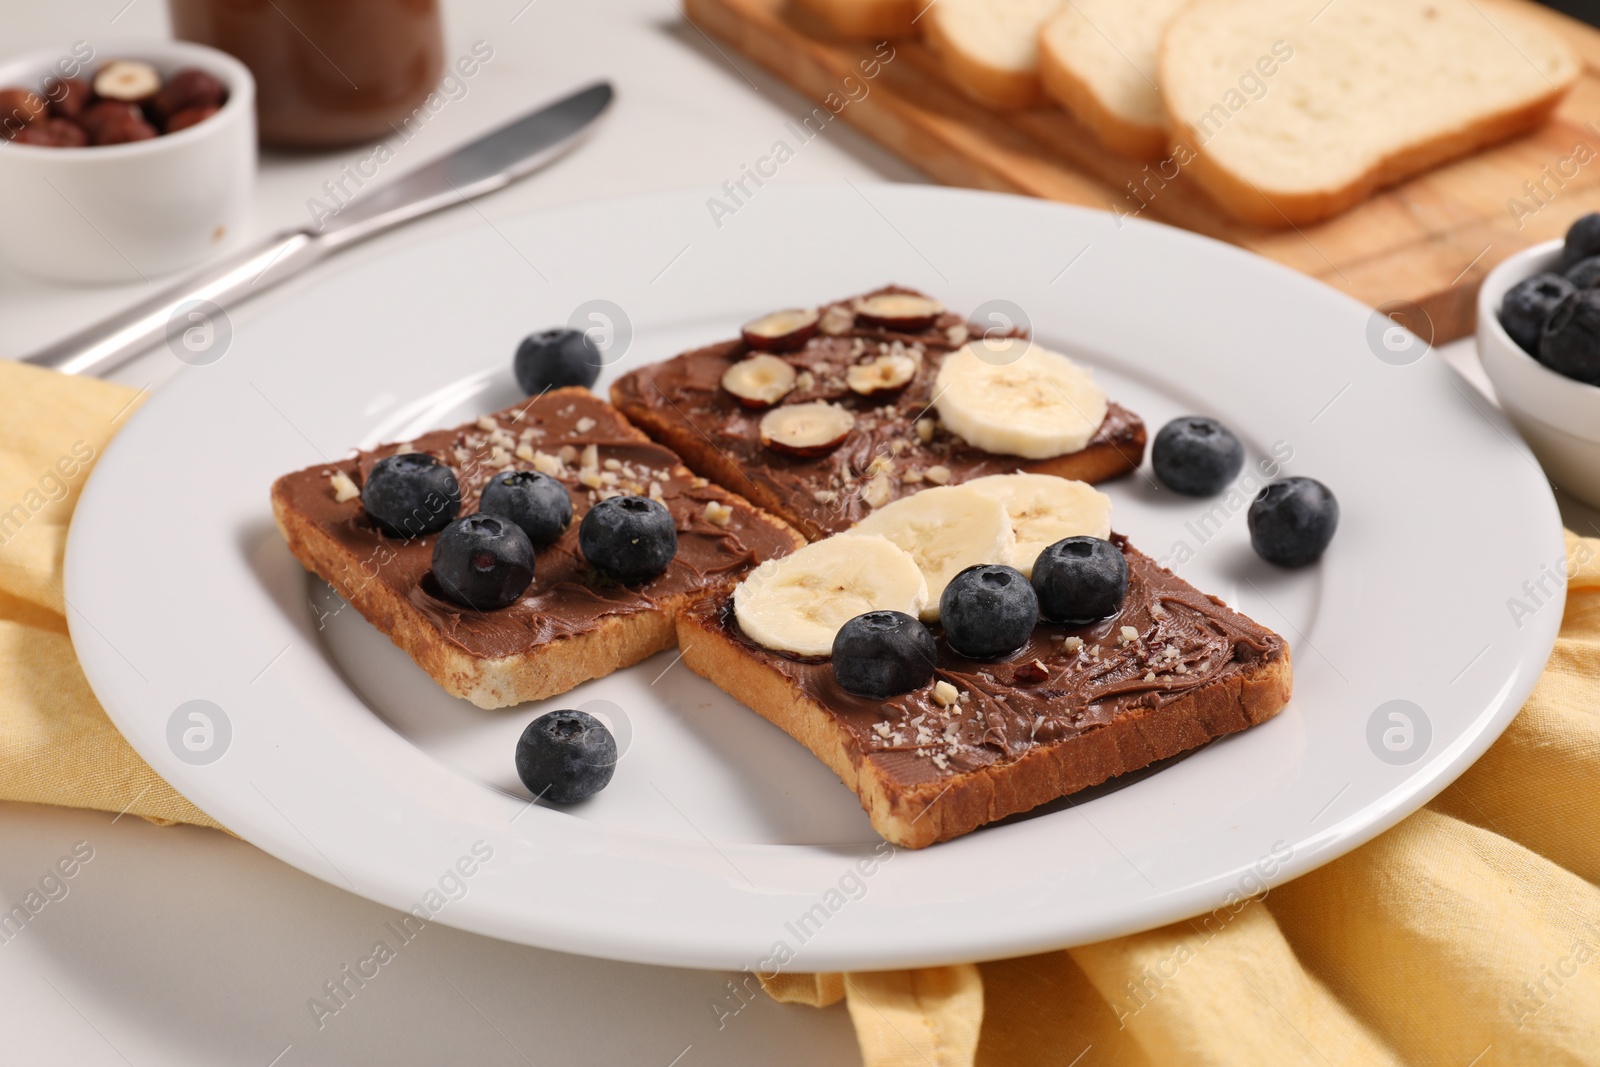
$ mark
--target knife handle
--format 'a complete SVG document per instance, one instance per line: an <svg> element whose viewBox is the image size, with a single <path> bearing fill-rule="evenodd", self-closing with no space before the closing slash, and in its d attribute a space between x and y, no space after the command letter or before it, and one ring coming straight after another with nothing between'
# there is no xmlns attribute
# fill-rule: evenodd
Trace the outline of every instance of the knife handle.
<svg viewBox="0 0 1600 1067"><path fill-rule="evenodd" d="M277 283L332 251L323 237L304 231L280 233L207 267L126 310L23 358L23 362L71 374L103 375L160 341L186 338L193 324L203 319L214 329L203 309L192 309L179 316L182 306L192 301L204 301L222 308Z"/></svg>

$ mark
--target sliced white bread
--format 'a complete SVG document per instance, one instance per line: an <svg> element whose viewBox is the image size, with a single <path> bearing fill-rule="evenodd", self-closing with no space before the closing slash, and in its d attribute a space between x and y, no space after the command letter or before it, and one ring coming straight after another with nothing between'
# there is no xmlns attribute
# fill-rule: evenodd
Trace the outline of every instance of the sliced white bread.
<svg viewBox="0 0 1600 1067"><path fill-rule="evenodd" d="M998 109L1018 109L1039 104L1043 98L1038 69L1038 39L1040 27L1056 12L1063 0L938 0L920 20L928 42L940 56L947 75L961 90L979 102Z"/></svg>
<svg viewBox="0 0 1600 1067"><path fill-rule="evenodd" d="M844 37L879 39L908 36L916 32L915 22L925 6L933 0L796 0L800 5L821 18L837 33Z"/></svg>
<svg viewBox="0 0 1600 1067"><path fill-rule="evenodd" d="M1158 50L1168 20L1189 0L1070 0L1047 22L1040 31L1038 66L1045 93L1066 108L1112 150L1143 159L1160 159L1167 147L1166 119L1158 82Z"/></svg>
<svg viewBox="0 0 1600 1067"><path fill-rule="evenodd" d="M1313 222L1346 209L1379 188L1518 133L1543 122L1579 74L1579 62L1567 46L1519 11L1487 0L1243 0L1197 0L1173 17L1161 44L1159 77L1178 160L1228 212L1245 221L1275 226Z"/></svg>

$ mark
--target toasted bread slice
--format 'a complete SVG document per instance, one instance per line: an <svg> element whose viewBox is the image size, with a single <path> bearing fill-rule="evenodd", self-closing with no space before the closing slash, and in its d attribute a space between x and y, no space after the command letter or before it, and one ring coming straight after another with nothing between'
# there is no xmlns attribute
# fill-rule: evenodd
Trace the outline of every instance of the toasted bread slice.
<svg viewBox="0 0 1600 1067"><path fill-rule="evenodd" d="M1542 123L1577 78L1581 66L1569 47L1520 11L1488 0L1197 0L1170 20L1160 51L1159 78L1174 139L1191 161L1179 160L1229 213L1245 221L1274 226L1306 224L1342 211L1382 187Z"/></svg>
<svg viewBox="0 0 1600 1067"><path fill-rule="evenodd" d="M1166 119L1158 83L1157 61L1161 36L1169 20L1188 0L1075 0L1065 5L1041 28L1039 42L1039 69L1045 93L1066 108L1111 149L1141 159L1159 159L1167 149Z"/></svg>
<svg viewBox="0 0 1600 1067"><path fill-rule="evenodd" d="M757 646L740 631L729 594L712 595L678 615L683 662L806 745L857 793L875 831L897 846L921 849L1258 724L1282 710L1293 687L1289 648L1281 637L1197 590L1117 537L1131 571L1128 595L1118 616L1082 628L1039 624L1025 649L1001 662L976 662L959 657L939 636L935 683L885 701L854 696L838 686L829 662L793 657ZM951 703L941 702L939 685L950 685L959 696Z"/></svg>
<svg viewBox="0 0 1600 1067"><path fill-rule="evenodd" d="M537 548L534 582L518 601L497 611L480 612L444 600L429 575L435 535L402 540L380 534L342 479L359 488L373 464L403 447L394 443L278 478L271 493L276 521L291 551L452 694L488 709L549 697L673 647L675 614L691 600L730 586L762 560L787 554L804 541L789 526L688 471L671 451L650 442L609 404L584 389L560 389L466 425L421 435L403 448L432 454L454 468L462 494L460 515L476 512L480 491L492 476L506 469L538 469L567 485L575 507L572 524L554 544ZM619 586L592 573L576 544L580 519L602 494L652 494L672 511L679 535L678 555L664 573L638 586Z"/></svg>
<svg viewBox="0 0 1600 1067"><path fill-rule="evenodd" d="M940 56L947 76L958 88L980 103L999 109L1018 109L1038 105L1043 99L1038 63L1038 39L1040 27L1055 13L1063 0L938 0L921 19L927 41Z"/></svg>
<svg viewBox="0 0 1600 1067"><path fill-rule="evenodd" d="M909 333L858 324L851 309L859 299L887 292L920 295L909 289L892 287L822 306L822 329L799 350L781 355L803 375L782 404L827 400L857 413L857 427L840 447L816 459L789 458L762 446L757 428L762 412L745 408L720 385L723 372L752 352L743 341L723 342L642 367L619 379L612 387L612 400L631 421L682 456L688 467L783 519L812 540L849 528L875 508L931 485L957 483L986 475L1022 471L1048 474L1095 483L1131 472L1142 463L1147 434L1140 417L1112 402L1102 424L1084 449L1045 459L1031 460L978 450L936 424L934 381L943 358L975 334L959 315L946 312L925 329ZM919 368L913 380L895 395L864 397L848 391L840 377L851 364L894 348L918 354ZM877 462L881 478L871 472Z"/></svg>
<svg viewBox="0 0 1600 1067"><path fill-rule="evenodd" d="M878 39L910 36L916 32L916 21L929 0L795 0L798 4L820 17L836 32L844 37Z"/></svg>

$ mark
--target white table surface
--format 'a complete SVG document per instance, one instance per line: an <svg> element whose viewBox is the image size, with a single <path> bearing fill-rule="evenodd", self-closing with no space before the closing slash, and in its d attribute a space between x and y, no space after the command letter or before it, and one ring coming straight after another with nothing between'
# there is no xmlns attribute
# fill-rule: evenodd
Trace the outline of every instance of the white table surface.
<svg viewBox="0 0 1600 1067"><path fill-rule="evenodd" d="M859 1061L846 1012L777 1005L758 995L738 1012L729 974L616 964L515 946L433 925L418 935L335 1015L317 1022L307 1003L381 940L396 941L384 925L395 913L309 877L224 834L192 828L156 828L134 818L13 804L0 806L0 910L10 910L79 841L94 851L68 889L0 950L0 1062L21 1064L136 1065L469 1064L845 1064ZM472 137L527 107L599 75L614 80L619 101L592 142L551 170L491 197L374 241L232 313L243 324L297 289L390 248L456 228L484 226L523 211L650 189L718 186L768 149L786 123L815 106L684 23L669 0L445 0L447 58L484 39L495 51L464 99L449 104L390 168L393 173ZM5 53L84 40L111 57L117 40L168 34L161 0L77 0L60 4L8 5ZM144 286L72 288L37 282L0 265L0 357L18 357L128 303ZM260 234L308 221L306 202L359 151L264 157L252 225ZM778 182L849 179L922 180L919 173L836 122L784 166ZM112 375L135 387L156 388L182 365L163 347ZM1440 352L1487 392L1470 340ZM1563 500L1567 523L1592 534L1596 513Z"/></svg>

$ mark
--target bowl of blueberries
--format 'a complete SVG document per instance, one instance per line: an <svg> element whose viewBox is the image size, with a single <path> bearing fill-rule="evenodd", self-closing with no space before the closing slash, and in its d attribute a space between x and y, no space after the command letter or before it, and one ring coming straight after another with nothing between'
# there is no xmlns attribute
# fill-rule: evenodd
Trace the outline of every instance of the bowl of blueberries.
<svg viewBox="0 0 1600 1067"><path fill-rule="evenodd" d="M1590 213L1574 222L1564 238L1536 245L1506 259L1487 275L1479 294L1477 338L1481 361L1502 405L1556 486L1594 506L1600 506L1600 213Z"/></svg>

